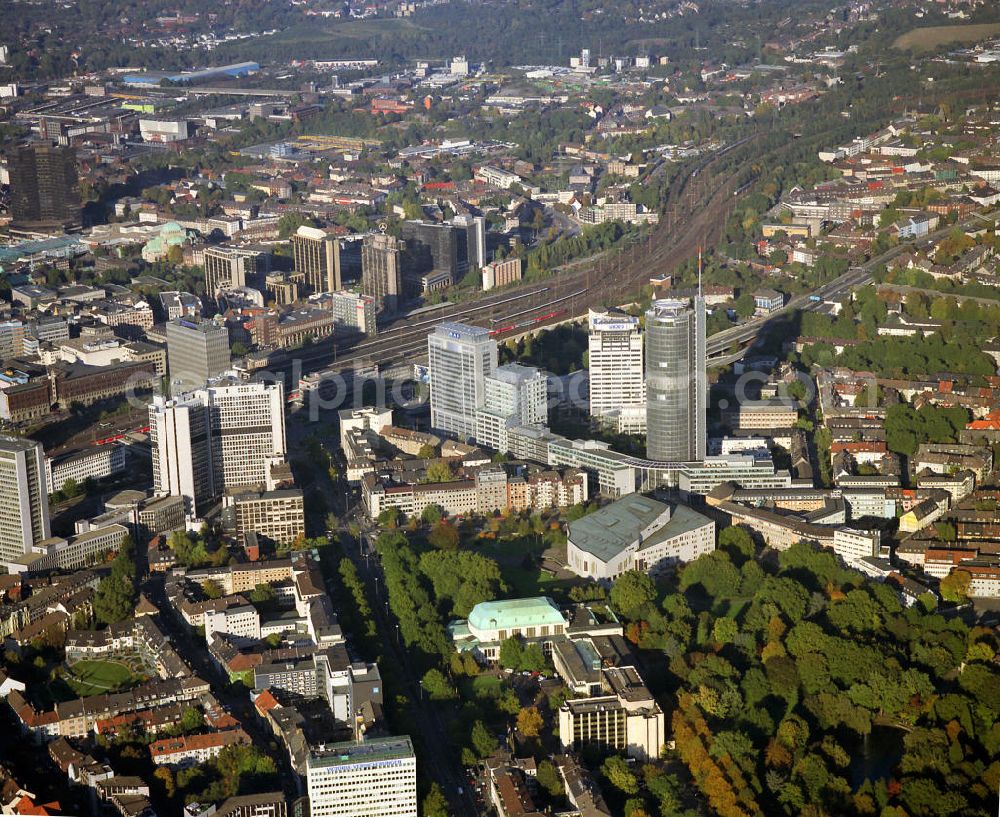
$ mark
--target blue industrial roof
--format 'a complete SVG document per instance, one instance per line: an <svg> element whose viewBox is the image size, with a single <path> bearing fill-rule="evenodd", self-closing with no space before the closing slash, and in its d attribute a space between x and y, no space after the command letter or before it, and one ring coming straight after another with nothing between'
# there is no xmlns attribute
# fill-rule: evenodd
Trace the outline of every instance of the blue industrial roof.
<svg viewBox="0 0 1000 817"><path fill-rule="evenodd" d="M123 79L127 84L146 84L157 85L164 79L174 82L194 82L215 77L228 76L239 77L260 70L260 65L255 62L243 62L229 65L172 74L168 72L156 72L156 71L125 75Z"/></svg>

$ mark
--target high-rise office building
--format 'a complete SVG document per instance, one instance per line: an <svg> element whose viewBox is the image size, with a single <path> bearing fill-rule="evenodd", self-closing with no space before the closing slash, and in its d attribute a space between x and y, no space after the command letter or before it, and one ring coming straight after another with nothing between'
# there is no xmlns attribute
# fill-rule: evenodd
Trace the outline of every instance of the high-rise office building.
<svg viewBox="0 0 1000 817"><path fill-rule="evenodd" d="M329 745L307 756L307 788L311 817L417 817L416 759L410 739L404 736Z"/></svg>
<svg viewBox="0 0 1000 817"><path fill-rule="evenodd" d="M459 253L459 230L450 224L429 221L411 220L402 223L402 235L408 251L412 268L407 271L417 275L435 271L449 273L454 281L462 274ZM469 268L466 261L465 269Z"/></svg>
<svg viewBox="0 0 1000 817"><path fill-rule="evenodd" d="M48 495L45 475L44 454L41 444L27 439L0 434L0 561L6 562L23 556L35 544L51 536L49 518Z"/></svg>
<svg viewBox="0 0 1000 817"><path fill-rule="evenodd" d="M193 513L207 501L235 488L266 485L271 464L285 460L286 446L283 388L279 383L219 383L173 399L156 396L150 407L150 430L153 453L154 487L159 492L184 497L188 512Z"/></svg>
<svg viewBox="0 0 1000 817"><path fill-rule="evenodd" d="M80 228L82 215L75 153L72 147L49 144L30 144L15 149L9 156L11 192L11 208L14 225L23 229L44 231Z"/></svg>
<svg viewBox="0 0 1000 817"><path fill-rule="evenodd" d="M456 278L460 278L470 271L478 273L486 263L486 219L480 216L458 215L451 222L457 232L458 240L458 266Z"/></svg>
<svg viewBox="0 0 1000 817"><path fill-rule="evenodd" d="M476 442L502 452L508 451L507 428L531 425L539 426L547 423L548 376L537 368L513 363L497 367L494 372L485 378L483 405L476 412Z"/></svg>
<svg viewBox="0 0 1000 817"><path fill-rule="evenodd" d="M158 493L183 497L186 513L194 515L199 507L214 496L213 487L208 415L202 402L194 394L176 399L155 396L149 408L149 420L154 490Z"/></svg>
<svg viewBox="0 0 1000 817"><path fill-rule="evenodd" d="M647 410L647 456L650 460L676 462L695 462L705 459L707 441L706 414L707 385L706 378L706 335L704 299L699 295L693 299L693 305L685 300L657 300L646 313L645 338Z"/></svg>
<svg viewBox="0 0 1000 817"><path fill-rule="evenodd" d="M589 358L589 403L591 416L603 424L614 426L619 433L641 433L645 431L646 396L643 341L638 319L619 311L599 312L591 310L589 316L588 354Z"/></svg>
<svg viewBox="0 0 1000 817"><path fill-rule="evenodd" d="M32 143L16 148L9 156L9 174L11 189L11 211L14 227L27 230L46 231L79 229L82 215L75 151L70 147L47 143Z"/></svg>
<svg viewBox="0 0 1000 817"><path fill-rule="evenodd" d="M205 286L206 293L213 296L226 289L234 289L248 285L260 287L270 269L270 257L268 253L253 249L238 247L215 246L204 249Z"/></svg>
<svg viewBox="0 0 1000 817"><path fill-rule="evenodd" d="M224 323L212 321L196 321L183 318L166 323L168 366L172 394L178 394L202 387L210 380L222 374L230 368L231 357L228 330Z"/></svg>
<svg viewBox="0 0 1000 817"><path fill-rule="evenodd" d="M338 291L342 288L339 247L339 242L335 237L319 229L301 225L292 237L294 271L303 275L307 289L314 293Z"/></svg>
<svg viewBox="0 0 1000 817"><path fill-rule="evenodd" d="M203 399L208 409L211 438L214 488L219 493L235 487L265 484L270 466L274 461L283 461L286 453L286 439L283 386L279 383L252 382L214 385L204 390Z"/></svg>
<svg viewBox="0 0 1000 817"><path fill-rule="evenodd" d="M498 355L497 344L490 336L487 329L454 322L439 324L428 338L428 364L430 375L431 426L435 430L464 439L476 436L476 412L485 402L485 379L497 369Z"/></svg>
<svg viewBox="0 0 1000 817"><path fill-rule="evenodd" d="M379 305L388 312L395 312L403 295L402 262L403 242L390 235L376 233L365 237L361 248L362 278L362 292L375 298Z"/></svg>

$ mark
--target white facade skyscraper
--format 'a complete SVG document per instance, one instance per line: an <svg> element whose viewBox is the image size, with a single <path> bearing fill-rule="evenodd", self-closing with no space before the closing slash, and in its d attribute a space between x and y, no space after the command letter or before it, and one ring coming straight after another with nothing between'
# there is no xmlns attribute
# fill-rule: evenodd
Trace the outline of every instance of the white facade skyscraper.
<svg viewBox="0 0 1000 817"><path fill-rule="evenodd" d="M213 496L211 458L211 450L208 438L208 417L203 404L194 394L175 399L155 396L149 410L154 490L158 493L184 497L187 514L195 514L198 506Z"/></svg>
<svg viewBox="0 0 1000 817"><path fill-rule="evenodd" d="M485 378L484 401L482 407L476 412L476 442L501 452L508 451L507 429L514 426L543 425L547 422L548 376L537 368L513 363L499 367L490 375Z"/></svg>
<svg viewBox="0 0 1000 817"><path fill-rule="evenodd" d="M44 464L44 454L41 444L27 439L0 434L0 561L4 562L16 559L29 552L33 545L51 536L47 489Z"/></svg>
<svg viewBox="0 0 1000 817"><path fill-rule="evenodd" d="M476 436L476 412L485 404L485 378L496 370L498 359L497 343L490 336L487 329L454 322L439 324L428 338L428 358L430 377L431 428L464 440Z"/></svg>
<svg viewBox="0 0 1000 817"><path fill-rule="evenodd" d="M323 750L310 754L307 760L307 787L311 817L417 817L416 759L410 739L404 736L328 745Z"/></svg>
<svg viewBox="0 0 1000 817"><path fill-rule="evenodd" d="M692 304L685 300L657 300L646 313L645 338L647 406L647 457L651 460L667 462L692 462L705 460L707 437L706 400L707 396L705 303L699 291Z"/></svg>
<svg viewBox="0 0 1000 817"><path fill-rule="evenodd" d="M588 362L590 415L601 423L612 426L620 433L643 433L646 429L646 389L644 367L644 346L638 318L617 311L601 312L591 310L589 314Z"/></svg>
<svg viewBox="0 0 1000 817"><path fill-rule="evenodd" d="M190 513L194 513L201 503L235 487L266 484L271 463L285 459L286 447L283 389L280 384L250 383L221 383L197 390L174 400L156 396L150 407L150 424L153 453L154 488L159 492L184 497Z"/></svg>

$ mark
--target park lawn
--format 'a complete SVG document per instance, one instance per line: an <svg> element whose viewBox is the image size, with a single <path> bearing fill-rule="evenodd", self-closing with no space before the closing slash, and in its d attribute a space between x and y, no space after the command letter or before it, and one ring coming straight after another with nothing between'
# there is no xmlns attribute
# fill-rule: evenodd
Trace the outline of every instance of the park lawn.
<svg viewBox="0 0 1000 817"><path fill-rule="evenodd" d="M477 551L497 561L500 568L503 581L507 586L512 597L530 597L565 592L579 582L573 579L559 579L550 571L538 568L534 563L548 547L540 537L530 535L524 537L509 539L481 540L474 546ZM526 565L526 557L530 557L533 562L530 567Z"/></svg>
<svg viewBox="0 0 1000 817"><path fill-rule="evenodd" d="M474 677L471 681L471 686L473 695L476 699L497 698L501 694L503 687L503 681L494 675L484 674Z"/></svg>
<svg viewBox="0 0 1000 817"><path fill-rule="evenodd" d="M501 565L501 572L504 582L509 586L512 596L522 598L566 592L579 582L573 579L559 579L551 572L545 569L533 568L529 569L519 566L507 566Z"/></svg>
<svg viewBox="0 0 1000 817"><path fill-rule="evenodd" d="M118 661L81 660L68 667L62 680L80 696L93 695L111 691L130 684L135 678L129 667Z"/></svg>
<svg viewBox="0 0 1000 817"><path fill-rule="evenodd" d="M1000 23L984 23L984 24L929 26L915 28L897 37L893 44L894 48L904 50L913 50L918 53L931 51L941 46L953 43L969 43L988 38L1000 34Z"/></svg>

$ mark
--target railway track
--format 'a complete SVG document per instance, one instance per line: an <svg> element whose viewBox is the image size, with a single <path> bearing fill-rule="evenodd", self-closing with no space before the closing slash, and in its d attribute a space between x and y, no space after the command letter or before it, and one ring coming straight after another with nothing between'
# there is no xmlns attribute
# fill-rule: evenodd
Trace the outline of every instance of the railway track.
<svg viewBox="0 0 1000 817"><path fill-rule="evenodd" d="M737 193L737 172L723 174L714 168L726 154L759 138L755 134L706 157L670 190L666 207L681 214L669 224L662 224L644 240L613 253L604 253L592 262L574 261L544 281L525 283L496 296L447 306L398 321L375 338L346 346L319 344L296 352L295 363L285 367L288 375L333 372L375 364L384 365L420 358L426 351L426 338L437 324L446 321L460 321L489 328L499 340L536 328L548 326L585 313L588 308L617 304L647 283L652 275L669 272L697 254L698 248L717 242Z"/></svg>

